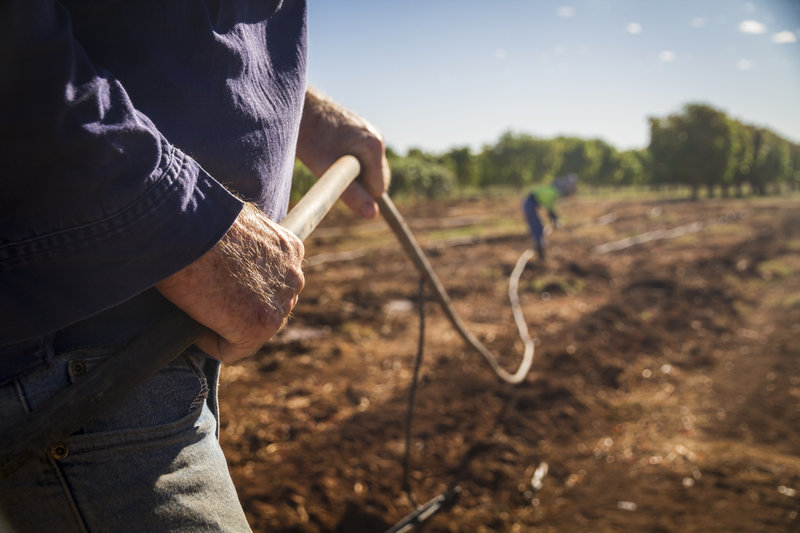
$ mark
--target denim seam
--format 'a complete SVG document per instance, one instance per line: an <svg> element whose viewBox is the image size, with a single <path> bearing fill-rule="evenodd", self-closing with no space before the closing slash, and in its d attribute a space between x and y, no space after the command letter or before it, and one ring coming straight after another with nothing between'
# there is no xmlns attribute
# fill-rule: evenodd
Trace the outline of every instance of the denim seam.
<svg viewBox="0 0 800 533"><path fill-rule="evenodd" d="M145 444L151 440L167 438L182 431L190 419L202 408L209 393L209 384L202 370L193 358L182 355L168 363L165 367L173 367L191 371L196 377L199 390L194 399L189 403L184 416L172 422L155 426L136 427L87 432L85 427L81 428L81 432L70 435L63 441L70 447L70 454L85 453L127 446L137 446ZM90 375L96 365L107 359L105 355L87 355L80 357L74 356L89 348L69 350L59 355L68 358L68 362L79 361L87 364L86 373ZM75 375L68 364L68 372L71 385L82 379L83 375Z"/></svg>
<svg viewBox="0 0 800 533"><path fill-rule="evenodd" d="M208 398L209 392L209 384L201 366L197 364L196 359L182 354L182 358L197 377L200 387L198 394L190 404L189 406L188 413L190 413L204 404Z"/></svg>
<svg viewBox="0 0 800 533"><path fill-rule="evenodd" d="M195 398L189 406L188 412L190 413L196 409L202 407L206 400L208 396L209 392L209 387L206 379L201 376L197 376L200 384L200 390Z"/></svg>
<svg viewBox="0 0 800 533"><path fill-rule="evenodd" d="M47 457L47 461L58 479L69 508L75 520L76 524L83 533L89 533L86 524L69 487L59 466L53 457L48 452ZM24 412L29 415L32 411L31 409L20 380L15 380L14 382L17 395Z"/></svg>
<svg viewBox="0 0 800 533"><path fill-rule="evenodd" d="M32 411L26 398L25 393L20 380L18 379L14 381L16 391L21 404L26 414L30 415Z"/></svg>
<svg viewBox="0 0 800 533"><path fill-rule="evenodd" d="M207 404L216 421L215 435L218 441L220 435L221 427L219 407L219 391L220 365L219 361L209 358L203 365L205 376L210 389L209 392ZM212 377L210 381L208 378L210 373Z"/></svg>
<svg viewBox="0 0 800 533"><path fill-rule="evenodd" d="M70 455L75 455L111 449L123 448L129 446L139 446L151 444L159 440L171 437L187 429L191 420L192 427L199 416L201 409L195 409L183 417L171 423L153 427L131 428L123 430L115 430L71 435L65 439L64 443L69 447Z"/></svg>
<svg viewBox="0 0 800 533"><path fill-rule="evenodd" d="M58 479L69 507L73 515L76 524L82 533L88 533L88 527L73 495L70 487L59 464L57 462L53 457L48 455L48 461L53 469Z"/></svg>
<svg viewBox="0 0 800 533"><path fill-rule="evenodd" d="M181 356L178 358L169 362L167 366L187 368L192 371L198 380L199 389L197 394L194 399L190 402L186 412L187 415L203 405L208 397L210 389L207 378L205 376L202 369L191 357ZM83 357L75 359L70 359L70 361L97 362L105 360L107 357L99 356ZM69 369L71 384L81 377L76 375Z"/></svg>

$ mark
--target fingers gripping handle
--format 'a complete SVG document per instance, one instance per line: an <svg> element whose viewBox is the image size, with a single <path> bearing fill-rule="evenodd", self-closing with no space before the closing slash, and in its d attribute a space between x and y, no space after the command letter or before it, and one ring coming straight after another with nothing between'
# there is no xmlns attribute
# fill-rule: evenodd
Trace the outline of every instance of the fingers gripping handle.
<svg viewBox="0 0 800 533"><path fill-rule="evenodd" d="M100 365L85 378L68 387L41 408L30 414L14 435L0 436L0 478L9 475L23 465L29 458L48 449L64 437L73 433L110 405L122 398L138 385L191 346L207 329L176 307L152 329L147 331ZM342 193L360 173L360 164L354 156L344 156L334 163L282 221L281 225L303 240L309 236Z"/></svg>

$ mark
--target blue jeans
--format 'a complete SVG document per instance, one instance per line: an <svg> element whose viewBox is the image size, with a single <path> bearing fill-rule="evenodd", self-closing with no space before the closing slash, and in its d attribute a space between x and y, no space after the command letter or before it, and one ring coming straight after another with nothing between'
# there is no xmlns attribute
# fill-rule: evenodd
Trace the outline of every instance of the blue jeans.
<svg viewBox="0 0 800 533"><path fill-rule="evenodd" d="M523 208L529 228L532 237L537 251L541 256L546 245L544 237L544 228L541 220L538 214L538 205L533 196L529 194L523 202Z"/></svg>
<svg viewBox="0 0 800 533"><path fill-rule="evenodd" d="M216 392L219 364L198 353L186 353L150 378L117 404L91 421L87 425L0 482L0 531L70 533L75 532L250 531L228 471L226 462L218 442ZM80 379L114 349L110 348L87 348L56 354L49 364L0 388L0 432L13 432L28 412L35 409L72 382Z"/></svg>

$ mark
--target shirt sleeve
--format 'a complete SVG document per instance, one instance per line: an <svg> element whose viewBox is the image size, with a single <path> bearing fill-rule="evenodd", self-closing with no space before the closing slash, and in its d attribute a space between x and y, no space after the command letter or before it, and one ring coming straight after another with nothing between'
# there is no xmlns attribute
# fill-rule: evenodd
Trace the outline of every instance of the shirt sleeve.
<svg viewBox="0 0 800 533"><path fill-rule="evenodd" d="M58 3L44 0L8 0L0 8L0 135L4 142L0 154L0 314L0 346L48 333L129 299L198 258L221 238L241 210L242 202L203 170L197 162L169 143L150 119L135 108L121 83L91 61L72 34L69 15Z"/></svg>

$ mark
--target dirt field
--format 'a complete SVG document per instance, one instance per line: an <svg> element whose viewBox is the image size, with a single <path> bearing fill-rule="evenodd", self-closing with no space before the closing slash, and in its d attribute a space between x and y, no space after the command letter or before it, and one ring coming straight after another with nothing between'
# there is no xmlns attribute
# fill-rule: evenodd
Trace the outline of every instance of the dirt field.
<svg viewBox="0 0 800 533"><path fill-rule="evenodd" d="M420 504L455 486L461 487L458 502L425 523L425 532L800 532L800 203L797 199L723 200L608 200L578 196L561 205L566 227L554 231L546 264L532 260L521 279L519 294L529 329L537 344L533 370L524 384L515 388L499 381L481 356L466 347L427 291L424 355L415 405L408 480L413 498ZM255 531L300 532L384 532L415 508L403 489L404 434L408 396L419 333L417 309L418 276L383 222L361 222L339 211L325 221L307 244L307 286L288 328L262 354L225 369L221 388L223 445L248 518ZM521 253L530 246L517 198L496 198L399 206L430 258L463 319L512 371L523 352L506 293L508 277Z"/></svg>

